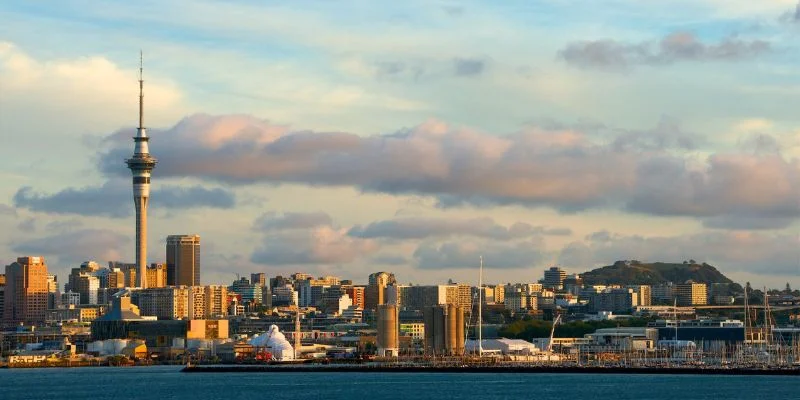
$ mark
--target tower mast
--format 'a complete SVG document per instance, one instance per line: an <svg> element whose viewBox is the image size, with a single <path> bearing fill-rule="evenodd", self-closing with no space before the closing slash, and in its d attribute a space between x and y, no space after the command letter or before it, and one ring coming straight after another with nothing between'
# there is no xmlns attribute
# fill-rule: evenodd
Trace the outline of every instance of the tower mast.
<svg viewBox="0 0 800 400"><path fill-rule="evenodd" d="M133 156L125 161L133 176L133 197L136 213L136 254L137 286L141 288L147 288L147 210L150 191L150 175L158 160L150 155L148 146L149 138L144 127L143 65L143 55L140 50L139 83L139 118L136 136L132 138L135 144Z"/></svg>
<svg viewBox="0 0 800 400"><path fill-rule="evenodd" d="M480 258L479 279L478 319L478 351L479 357L482 357L482 350L483 352L482 343L482 306L483 296L484 292L482 279L483 267L483 258L481 254Z"/></svg>

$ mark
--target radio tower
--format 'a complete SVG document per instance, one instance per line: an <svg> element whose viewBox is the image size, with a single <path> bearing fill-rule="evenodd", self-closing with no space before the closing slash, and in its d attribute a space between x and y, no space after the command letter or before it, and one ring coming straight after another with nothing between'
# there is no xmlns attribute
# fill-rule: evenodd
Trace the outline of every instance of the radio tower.
<svg viewBox="0 0 800 400"><path fill-rule="evenodd" d="M156 164L157 160L149 154L148 139L143 122L143 95L142 54L140 51L139 86L139 122L136 135L133 139L135 143L133 156L125 161L133 176L133 196L136 214L136 262L138 287L143 288L147 287L146 265L147 261L147 209L150 191L150 175Z"/></svg>

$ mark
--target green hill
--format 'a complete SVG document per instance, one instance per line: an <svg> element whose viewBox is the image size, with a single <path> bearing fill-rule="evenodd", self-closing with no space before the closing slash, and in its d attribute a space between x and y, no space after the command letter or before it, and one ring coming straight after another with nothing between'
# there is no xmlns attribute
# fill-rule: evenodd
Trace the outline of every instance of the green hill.
<svg viewBox="0 0 800 400"><path fill-rule="evenodd" d="M633 285L637 284L652 285L668 282L681 283L691 280L700 283L732 283L733 281L726 277L714 267L705 263L699 264L694 262L676 263L644 263L634 260L629 261L618 261L611 265L595 269L581 275L585 284L612 284Z"/></svg>

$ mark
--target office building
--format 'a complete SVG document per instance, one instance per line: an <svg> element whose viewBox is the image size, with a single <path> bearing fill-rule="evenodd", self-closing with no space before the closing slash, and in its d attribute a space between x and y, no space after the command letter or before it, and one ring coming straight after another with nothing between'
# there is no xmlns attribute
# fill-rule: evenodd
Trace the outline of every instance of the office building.
<svg viewBox="0 0 800 400"><path fill-rule="evenodd" d="M363 310L365 307L365 287L361 286L347 286L343 288L347 294L348 294L352 301L353 305Z"/></svg>
<svg viewBox="0 0 800 400"><path fill-rule="evenodd" d="M559 290L563 289L563 284L565 279L567 275L565 271L558 267L551 267L549 270L545 270L543 283L545 287L550 288L555 290Z"/></svg>
<svg viewBox="0 0 800 400"><path fill-rule="evenodd" d="M229 288L229 291L237 294L241 296L242 303L245 303L250 305L261 304L262 298L262 288L253 284L246 278L242 277L241 279L235 280Z"/></svg>
<svg viewBox="0 0 800 400"><path fill-rule="evenodd" d="M604 290L591 296L589 300L589 305L594 312L600 312L604 311L618 313L625 313L631 311L634 307L638 306L638 294L632 289L613 288Z"/></svg>
<svg viewBox="0 0 800 400"><path fill-rule="evenodd" d="M5 287L3 321L9 323L23 323L30 324L43 323L45 320L48 296L47 273L47 266L43 257L26 256L18 258L16 262L6 266L5 271L6 283Z"/></svg>
<svg viewBox="0 0 800 400"><path fill-rule="evenodd" d="M166 251L167 263L167 285L172 286L200 286L200 235L171 235L167 237Z"/></svg>
<svg viewBox="0 0 800 400"><path fill-rule="evenodd" d="M632 285L627 287L632 290L636 293L638 306L652 306L652 291L651 286L647 285Z"/></svg>
<svg viewBox="0 0 800 400"><path fill-rule="evenodd" d="M185 319L189 318L190 310L189 308L190 304L189 300L191 292L190 288L185 286L178 287L156 288L149 288L138 291L138 307L142 316L153 316L159 319L170 320Z"/></svg>
<svg viewBox="0 0 800 400"><path fill-rule="evenodd" d="M252 272L250 281L254 285L261 287L267 286L267 278L265 273L253 273Z"/></svg>
<svg viewBox="0 0 800 400"><path fill-rule="evenodd" d="M690 281L683 284L675 285L675 295L677 299L677 304L680 306L684 306L707 305L707 286L703 283L695 283Z"/></svg>
<svg viewBox="0 0 800 400"><path fill-rule="evenodd" d="M227 287L219 285L210 285L204 287L205 293L206 309L204 318L209 319L214 318L218 318L227 316L228 306L228 292Z"/></svg>
<svg viewBox="0 0 800 400"><path fill-rule="evenodd" d="M167 268L166 264L160 263L153 263L146 269L147 275L147 281L148 287L157 288L167 287Z"/></svg>
<svg viewBox="0 0 800 400"><path fill-rule="evenodd" d="M368 278L368 285L365 291L365 309L376 310L378 305L385 304L385 290L387 286L397 283L394 274L387 272L375 272L377 273L370 274Z"/></svg>
<svg viewBox="0 0 800 400"><path fill-rule="evenodd" d="M3 318L5 298L5 294L6 280L5 274L0 274L0 320L4 319Z"/></svg>

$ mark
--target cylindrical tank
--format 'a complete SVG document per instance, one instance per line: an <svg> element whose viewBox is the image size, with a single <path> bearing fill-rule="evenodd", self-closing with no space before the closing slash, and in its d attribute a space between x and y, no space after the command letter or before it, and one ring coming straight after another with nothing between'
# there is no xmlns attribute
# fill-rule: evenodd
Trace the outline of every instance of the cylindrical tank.
<svg viewBox="0 0 800 400"><path fill-rule="evenodd" d="M425 339L424 346L425 350L425 354L430 355L434 354L435 339L434 341L434 307L429 306L424 308L423 313L424 331Z"/></svg>
<svg viewBox="0 0 800 400"><path fill-rule="evenodd" d="M464 307L457 307L456 310L456 355L463 355L465 351L465 332L464 311Z"/></svg>
<svg viewBox="0 0 800 400"><path fill-rule="evenodd" d="M377 333L377 339L378 355L385 356L397 356L399 349L399 330L397 314L397 306L390 304L383 304L378 306Z"/></svg>
<svg viewBox="0 0 800 400"><path fill-rule="evenodd" d="M435 355L444 355L446 351L446 322L445 320L446 306L439 305L434 307L433 319L434 325L433 339L434 343L434 351Z"/></svg>
<svg viewBox="0 0 800 400"><path fill-rule="evenodd" d="M457 307L453 304L447 304L446 325L445 329L446 337L446 352L448 355L452 355L456 354L457 340L457 320L456 311Z"/></svg>

